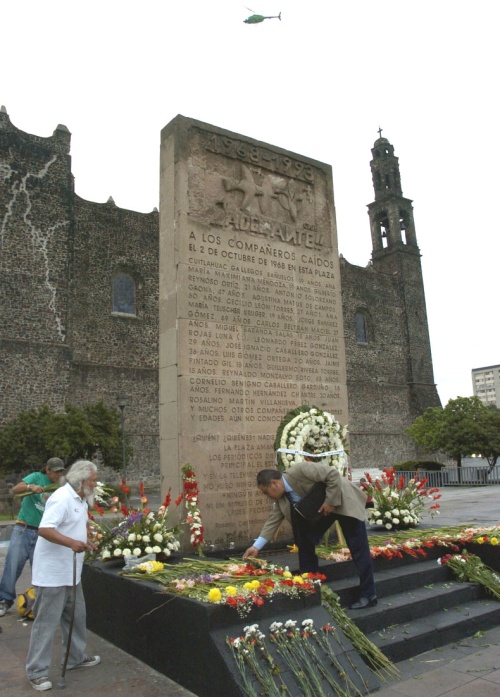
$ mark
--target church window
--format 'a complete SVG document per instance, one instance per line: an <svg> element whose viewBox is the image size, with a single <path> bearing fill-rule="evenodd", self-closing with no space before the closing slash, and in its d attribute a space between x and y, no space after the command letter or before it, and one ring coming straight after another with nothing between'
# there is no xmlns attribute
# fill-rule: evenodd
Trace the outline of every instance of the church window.
<svg viewBox="0 0 500 697"><path fill-rule="evenodd" d="M126 314L135 316L136 312L135 285L133 278L129 274L123 273L116 273L112 280L112 313Z"/></svg>
<svg viewBox="0 0 500 697"><path fill-rule="evenodd" d="M358 312L355 317L356 339L357 343L368 344L368 327L366 318L364 314Z"/></svg>

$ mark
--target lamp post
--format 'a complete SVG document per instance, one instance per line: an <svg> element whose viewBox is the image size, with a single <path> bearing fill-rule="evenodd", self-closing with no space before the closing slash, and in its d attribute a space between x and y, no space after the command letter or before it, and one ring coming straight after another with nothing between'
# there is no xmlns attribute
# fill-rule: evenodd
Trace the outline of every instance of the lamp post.
<svg viewBox="0 0 500 697"><path fill-rule="evenodd" d="M129 402L128 396L122 393L122 394L117 395L116 400L121 413L121 421L122 443L122 457L123 477L126 482L127 480L126 455L125 445L124 414L124 409L128 406Z"/></svg>

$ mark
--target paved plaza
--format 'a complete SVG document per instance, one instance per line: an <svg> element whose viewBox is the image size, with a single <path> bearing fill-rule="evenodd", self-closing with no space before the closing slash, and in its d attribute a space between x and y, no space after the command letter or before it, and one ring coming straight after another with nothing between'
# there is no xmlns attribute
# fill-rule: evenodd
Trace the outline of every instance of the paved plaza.
<svg viewBox="0 0 500 697"><path fill-rule="evenodd" d="M478 693L483 697L498 697L500 693L500 626L486 632L482 636L470 637L454 644L422 654L397 665L402 677L386 685L373 694L382 697L467 697ZM150 697L193 697L191 693L93 633L88 634L88 652L102 656L102 664L92 668L67 672L65 694L69 697L101 693L132 697L146 694ZM500 486L472 488L442 488L442 513L437 519L424 521L424 525L429 527L468 524L489 526L500 522L498 509ZM26 678L24 664L29 641L30 623L19 620L17 611L11 609L0 621L0 656L0 697L24 697L34 693ZM56 669L59 663L60 645L56 642L50 677L56 691L59 674ZM28 565L19 581L17 590L22 593L30 584L30 570ZM0 544L0 570L2 570L7 549L6 542ZM8 537L9 523L3 523L2 538ZM196 670L196 657L193 657L193 670Z"/></svg>

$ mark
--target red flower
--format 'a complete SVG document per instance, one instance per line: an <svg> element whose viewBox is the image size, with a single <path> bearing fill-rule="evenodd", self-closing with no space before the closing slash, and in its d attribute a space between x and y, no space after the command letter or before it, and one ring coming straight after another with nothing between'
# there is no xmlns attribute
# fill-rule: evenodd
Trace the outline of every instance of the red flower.
<svg viewBox="0 0 500 697"><path fill-rule="evenodd" d="M178 506L182 501L184 497L184 495L182 492L175 501L175 505Z"/></svg>
<svg viewBox="0 0 500 697"><path fill-rule="evenodd" d="M94 507L95 509L101 516L104 515L104 510L98 505L94 503Z"/></svg>
<svg viewBox="0 0 500 697"><path fill-rule="evenodd" d="M123 479L121 485L120 484L120 488L125 494L129 494L130 493L130 489L126 484L126 480Z"/></svg>
<svg viewBox="0 0 500 697"><path fill-rule="evenodd" d="M171 488L169 488L166 495L163 505L164 508L168 508L170 504L171 500Z"/></svg>
<svg viewBox="0 0 500 697"><path fill-rule="evenodd" d="M293 580L289 579L284 579L280 581L281 586L282 585L289 586L293 586Z"/></svg>

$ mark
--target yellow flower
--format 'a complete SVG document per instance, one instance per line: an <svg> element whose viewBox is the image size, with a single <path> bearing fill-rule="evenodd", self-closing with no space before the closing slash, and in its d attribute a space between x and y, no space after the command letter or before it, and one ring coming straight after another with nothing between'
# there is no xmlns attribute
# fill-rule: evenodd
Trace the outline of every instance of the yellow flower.
<svg viewBox="0 0 500 697"><path fill-rule="evenodd" d="M222 595L219 589L215 588L214 588L210 590L208 594L208 598L209 602L215 603L221 600Z"/></svg>
<svg viewBox="0 0 500 697"><path fill-rule="evenodd" d="M483 544L484 542L484 538L482 537L478 537L480 538L477 538L476 542L479 544Z"/></svg>
<svg viewBox="0 0 500 697"><path fill-rule="evenodd" d="M154 561L149 561L142 564L137 567L142 571L149 573L155 573L163 570L164 564L160 562Z"/></svg>
<svg viewBox="0 0 500 697"><path fill-rule="evenodd" d="M287 571L284 571L283 573L283 577L286 578L291 578L292 576L291 572Z"/></svg>
<svg viewBox="0 0 500 697"><path fill-rule="evenodd" d="M293 544L294 545L288 545L288 549L289 549L291 553L293 553L297 554L298 553L298 549L297 545Z"/></svg>
<svg viewBox="0 0 500 697"><path fill-rule="evenodd" d="M244 583L244 588L247 590L254 590L258 588L260 584L259 581L255 580L253 581Z"/></svg>
<svg viewBox="0 0 500 697"><path fill-rule="evenodd" d="M300 585L304 583L304 580L302 576L294 576L293 578L293 582Z"/></svg>
<svg viewBox="0 0 500 697"><path fill-rule="evenodd" d="M226 594L229 596L233 596L237 594L237 589L233 586L227 586L226 589Z"/></svg>
<svg viewBox="0 0 500 697"><path fill-rule="evenodd" d="M493 537L491 538L490 539L490 544L495 546L499 544L498 538L494 537Z"/></svg>

